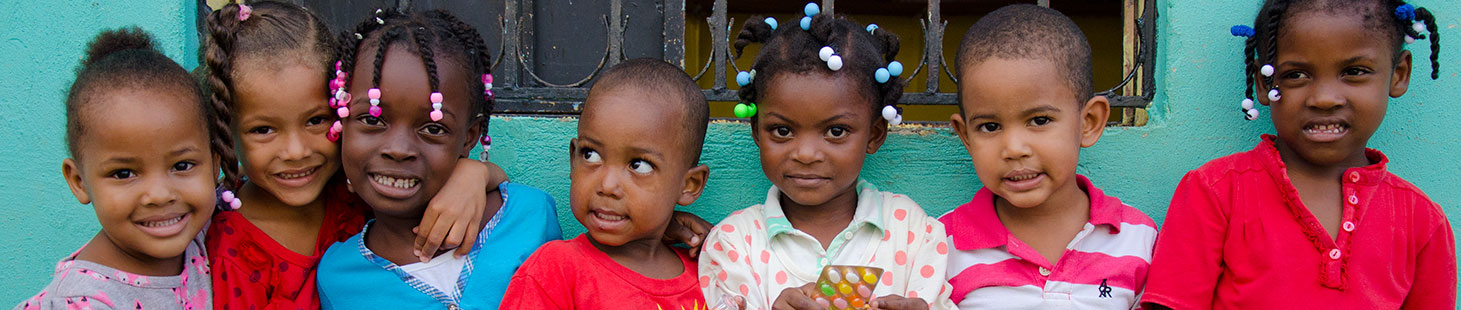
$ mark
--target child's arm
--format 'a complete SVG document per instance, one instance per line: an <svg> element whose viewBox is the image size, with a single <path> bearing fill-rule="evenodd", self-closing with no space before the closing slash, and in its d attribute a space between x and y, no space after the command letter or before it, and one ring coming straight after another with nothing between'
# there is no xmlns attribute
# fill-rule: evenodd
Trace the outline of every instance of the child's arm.
<svg viewBox="0 0 1461 310"><path fill-rule="evenodd" d="M431 199L420 224L414 230L417 234L414 249L417 256L424 262L435 256L438 249L456 249L455 257L467 256L472 246L460 246L474 244L482 225L482 216L487 204L487 193L493 191L498 184L507 181L507 177L501 168L491 163L484 163L468 158L460 158L451 176L438 194Z"/></svg>
<svg viewBox="0 0 1461 310"><path fill-rule="evenodd" d="M1187 309L1206 308L1211 306L1221 269L1224 242L1228 224L1226 209L1213 194L1212 184L1200 174L1189 172L1178 185L1167 214L1162 230L1157 238L1142 303L1158 304L1170 308Z"/></svg>
<svg viewBox="0 0 1461 310"><path fill-rule="evenodd" d="M810 297L813 291L815 282L811 282L800 287L785 288L779 295L771 309L776 310L818 310L823 308Z"/></svg>
<svg viewBox="0 0 1461 310"><path fill-rule="evenodd" d="M723 300L724 296L741 297L746 301L744 310L753 310L770 309L770 299L762 293L755 279L754 270L749 267L744 260L748 258L749 246L745 241L745 234L752 230L747 227L737 227L728 233L722 226L731 224L726 221L715 227L705 241L708 246L699 257L698 268L702 281L708 281L708 286L701 286L706 301L716 302ZM775 277L766 275L759 275L763 281L772 281Z"/></svg>
<svg viewBox="0 0 1461 310"><path fill-rule="evenodd" d="M702 242L708 235L710 230L713 228L713 224L694 214L681 211L675 211L669 224L665 232L664 241L668 244L683 243L689 246L689 254L690 258L697 258L701 250Z"/></svg>
<svg viewBox="0 0 1461 310"><path fill-rule="evenodd" d="M1414 282L1401 308L1406 309L1455 309L1457 292L1457 264L1453 232L1449 224L1445 221L1441 221L1437 228L1433 231L1417 256L1414 268ZM1426 206L1433 210L1440 210L1440 206ZM1444 214L1437 212L1436 217L1445 218Z"/></svg>

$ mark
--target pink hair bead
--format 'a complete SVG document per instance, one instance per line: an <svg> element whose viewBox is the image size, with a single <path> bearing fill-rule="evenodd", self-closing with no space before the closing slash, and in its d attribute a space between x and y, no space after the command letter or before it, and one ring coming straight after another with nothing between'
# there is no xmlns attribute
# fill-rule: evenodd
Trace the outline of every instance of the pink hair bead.
<svg viewBox="0 0 1461 310"><path fill-rule="evenodd" d="M371 99L380 99L381 97L381 93L380 89L376 88L372 88L368 90L368 97Z"/></svg>
<svg viewBox="0 0 1461 310"><path fill-rule="evenodd" d="M434 103L439 103L443 102L443 95L439 92L433 92L430 96L430 101Z"/></svg>
<svg viewBox="0 0 1461 310"><path fill-rule="evenodd" d="M229 201L229 205L232 210L237 210L241 208L241 200L236 199L230 202Z"/></svg>
<svg viewBox="0 0 1461 310"><path fill-rule="evenodd" d="M488 84L493 83L493 78L491 74L484 74L482 77L482 81L484 84Z"/></svg>
<svg viewBox="0 0 1461 310"><path fill-rule="evenodd" d="M252 10L251 6L240 4L238 4L239 10L237 15L238 21L245 21L251 16Z"/></svg>
<svg viewBox="0 0 1461 310"><path fill-rule="evenodd" d="M342 70L342 65L343 65L342 61L338 61L334 63L335 69L335 70L340 71Z"/></svg>
<svg viewBox="0 0 1461 310"><path fill-rule="evenodd" d="M349 113L350 112L348 107L343 105L342 105L336 109L338 117L343 118L348 117Z"/></svg>
<svg viewBox="0 0 1461 310"><path fill-rule="evenodd" d="M381 114L381 108L378 106L374 106L374 105L369 108L368 112L374 117L379 117Z"/></svg>
<svg viewBox="0 0 1461 310"><path fill-rule="evenodd" d="M443 112L439 110L435 110L429 113L432 120L433 121L440 121L443 117Z"/></svg>
<svg viewBox="0 0 1461 310"><path fill-rule="evenodd" d="M234 200L236 198L234 193L230 191L224 190L221 195L221 199L226 202L230 202Z"/></svg>

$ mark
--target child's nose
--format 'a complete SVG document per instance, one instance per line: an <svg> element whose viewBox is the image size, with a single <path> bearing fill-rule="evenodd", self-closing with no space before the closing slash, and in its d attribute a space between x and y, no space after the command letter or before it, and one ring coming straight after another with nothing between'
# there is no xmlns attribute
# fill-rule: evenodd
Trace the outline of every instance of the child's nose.
<svg viewBox="0 0 1461 310"><path fill-rule="evenodd" d="M605 173L604 173L596 192L601 196L613 198L621 198L623 194L620 173L610 171Z"/></svg>
<svg viewBox="0 0 1461 310"><path fill-rule="evenodd" d="M288 161L300 160L306 158L311 153L309 147L306 146L306 141L305 133L301 131L296 131L293 133L286 136L284 148L279 155L281 159Z"/></svg>
<svg viewBox="0 0 1461 310"><path fill-rule="evenodd" d="M1030 137L1022 132L1012 130L1003 135L1004 138L1000 141L1001 155L1005 160L1016 160L1030 157L1032 152L1027 141Z"/></svg>
<svg viewBox="0 0 1461 310"><path fill-rule="evenodd" d="M811 164L819 162L823 160L823 155L819 147L820 139L797 139L792 143L791 159L802 164Z"/></svg>
<svg viewBox="0 0 1461 310"><path fill-rule="evenodd" d="M396 135L389 135L383 138L383 144L380 149L380 155L387 160L396 161L406 161L413 160L417 157L417 153L410 136L398 134Z"/></svg>
<svg viewBox="0 0 1461 310"><path fill-rule="evenodd" d="M154 177L145 178L144 189L139 202L145 206L163 206L175 202L178 198L173 186L168 177L164 176L152 176Z"/></svg>
<svg viewBox="0 0 1461 310"><path fill-rule="evenodd" d="M1312 108L1322 110L1331 110L1339 108L1345 105L1346 100L1341 89L1343 83L1337 80L1333 82L1318 82L1314 91L1313 96L1309 97L1312 99L1306 101L1307 105Z"/></svg>

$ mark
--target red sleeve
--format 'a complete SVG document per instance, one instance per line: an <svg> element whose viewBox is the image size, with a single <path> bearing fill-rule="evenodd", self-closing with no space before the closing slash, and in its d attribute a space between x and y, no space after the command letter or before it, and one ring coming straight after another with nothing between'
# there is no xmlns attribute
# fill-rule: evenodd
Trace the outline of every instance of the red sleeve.
<svg viewBox="0 0 1461 310"><path fill-rule="evenodd" d="M247 239L248 235L238 229L228 220L243 218L235 212L215 215L206 240L212 285L214 308L219 309L246 307L250 305L265 305L270 302L267 295L273 275L272 268L265 268L267 257Z"/></svg>
<svg viewBox="0 0 1461 310"><path fill-rule="evenodd" d="M555 258L576 257L567 253L560 253L554 254L553 247L545 246L529 257L513 276L504 294L500 309L572 309L573 298L571 292L573 285L571 277L551 275L554 266L572 266L574 262L564 261L555 261ZM540 279L554 279L550 281L540 281Z"/></svg>
<svg viewBox="0 0 1461 310"><path fill-rule="evenodd" d="M1453 231L1450 225L1445 219L1445 215L1439 211L1441 207L1433 205L1426 206L1435 211L1431 221L1435 226L1416 257L1413 285L1401 308L1406 309L1455 309L1457 292L1457 265Z"/></svg>
<svg viewBox="0 0 1461 310"><path fill-rule="evenodd" d="M1176 309L1197 309L1210 307L1221 271L1223 247L1228 221L1225 209L1213 194L1209 181L1196 170L1188 173L1178 185L1157 239L1142 302L1158 304Z"/></svg>

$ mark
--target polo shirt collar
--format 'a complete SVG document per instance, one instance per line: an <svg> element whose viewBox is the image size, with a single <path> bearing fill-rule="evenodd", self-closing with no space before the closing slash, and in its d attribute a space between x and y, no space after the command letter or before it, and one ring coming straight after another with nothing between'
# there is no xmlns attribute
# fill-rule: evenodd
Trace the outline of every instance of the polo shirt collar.
<svg viewBox="0 0 1461 310"><path fill-rule="evenodd" d="M986 188L981 188L972 200L948 213L939 219L944 225L956 249L964 251L991 248L1009 245L1013 238L996 213L994 204L996 196ZM1127 210L1117 198L1104 195L1102 191L1091 183L1087 177L1076 174L1078 185L1087 195L1090 202L1090 219L1087 221L1093 225L1109 225L1113 233L1119 232L1121 220Z"/></svg>
<svg viewBox="0 0 1461 310"><path fill-rule="evenodd" d="M857 204L852 221L848 226L848 230L854 230L863 225L870 225L880 230L884 229L882 225L883 212L881 195L876 187L869 182L859 179L856 186L858 193ZM781 194L780 189L773 185L768 191L767 197L763 205L766 218L768 239L774 238L778 235L790 233L796 230L787 219L779 200Z"/></svg>

